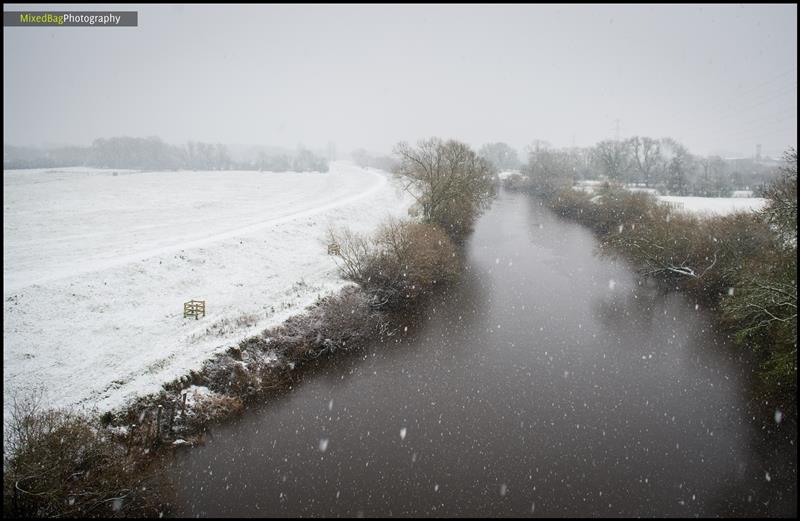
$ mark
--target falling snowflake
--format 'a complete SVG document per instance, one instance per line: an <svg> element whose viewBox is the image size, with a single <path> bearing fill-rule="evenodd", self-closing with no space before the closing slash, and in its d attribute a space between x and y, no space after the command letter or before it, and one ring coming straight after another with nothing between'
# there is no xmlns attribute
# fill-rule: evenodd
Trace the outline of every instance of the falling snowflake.
<svg viewBox="0 0 800 521"><path fill-rule="evenodd" d="M407 432L407 428L403 427L402 429L401 427L400 434L401 440L404 440L406 436Z"/></svg>
<svg viewBox="0 0 800 521"><path fill-rule="evenodd" d="M330 441L326 438L322 438L319 442L319 450L324 453L327 449L329 442Z"/></svg>

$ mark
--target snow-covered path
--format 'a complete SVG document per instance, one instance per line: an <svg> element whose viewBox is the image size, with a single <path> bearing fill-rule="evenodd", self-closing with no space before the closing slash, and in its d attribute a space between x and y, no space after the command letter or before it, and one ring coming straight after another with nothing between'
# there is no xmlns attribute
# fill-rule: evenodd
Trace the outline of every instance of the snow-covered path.
<svg viewBox="0 0 800 521"><path fill-rule="evenodd" d="M197 367L212 354L265 327L282 321L322 295L342 287L333 259L326 254L325 233L330 225L347 225L358 231L369 231L388 215L405 215L411 201L389 175L337 161L327 174L236 172L119 172L85 169L4 172L4 411L14 392L27 392L41 386L52 405L114 408L134 396L157 391L160 385ZM208 315L199 321L183 319L181 303L193 298L207 300Z"/></svg>

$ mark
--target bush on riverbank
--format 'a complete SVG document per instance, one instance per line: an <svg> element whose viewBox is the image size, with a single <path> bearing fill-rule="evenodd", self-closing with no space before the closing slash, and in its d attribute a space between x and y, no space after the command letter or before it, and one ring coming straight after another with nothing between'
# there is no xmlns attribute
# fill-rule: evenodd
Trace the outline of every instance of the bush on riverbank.
<svg viewBox="0 0 800 521"><path fill-rule="evenodd" d="M536 192L556 214L584 223L599 236L601 252L627 259L643 274L656 280L668 289L685 291L712 307L720 320L734 335L738 342L756 351L761 357L761 378L764 390L785 411L796 411L797 332L796 233L796 151L787 153L783 176L766 191L771 200L763 212L703 217L674 212L651 195L631 192L621 187L607 184L593 195L571 189L562 190L548 197Z"/></svg>
<svg viewBox="0 0 800 521"><path fill-rule="evenodd" d="M154 517L160 513L159 507L170 489L152 470L153 459L146 454L126 446L115 433L96 424L87 417L66 411L42 410L39 399L30 398L14 404L7 430L4 464L4 517Z"/></svg>
<svg viewBox="0 0 800 521"><path fill-rule="evenodd" d="M769 185L764 194L768 200L766 207L756 215L769 229L768 233L773 242L769 248L754 248L743 259L740 267L735 274L736 290L734 295L723 301L722 310L725 321L733 326L738 341L759 351L766 358L762 368L762 379L772 387L778 387L796 411L797 373L797 151L791 148L784 154L784 165L781 169L779 178Z"/></svg>
<svg viewBox="0 0 800 521"><path fill-rule="evenodd" d="M368 239L346 230L329 232L330 240L340 246L339 260L342 274L345 278L359 284L369 297L371 305L377 309L398 310L414 305L419 298L429 294L438 285L450 283L456 279L460 271L460 263L455 247L447 235L436 225L406 221L390 220L383 224L373 238Z"/></svg>

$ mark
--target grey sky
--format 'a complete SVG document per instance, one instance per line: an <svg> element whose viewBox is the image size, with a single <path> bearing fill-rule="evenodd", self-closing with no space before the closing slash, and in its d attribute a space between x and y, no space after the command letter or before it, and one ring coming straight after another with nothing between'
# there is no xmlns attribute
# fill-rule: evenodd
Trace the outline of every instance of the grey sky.
<svg viewBox="0 0 800 521"><path fill-rule="evenodd" d="M96 137L157 135L169 142L201 141L320 147L333 140L341 153L359 147L388 152L395 142L433 136L458 138L476 146L489 141L504 141L519 148L539 138L558 146L587 145L614 136L617 118L621 135L673 136L700 154L752 155L758 142L772 155L797 142L797 5L747 6L597 6L578 5L434 6L130 6L110 6L112 10L139 10L139 28L4 28L4 142L10 144L89 143ZM101 10L106 6L7 6L6 10L80 9Z"/></svg>

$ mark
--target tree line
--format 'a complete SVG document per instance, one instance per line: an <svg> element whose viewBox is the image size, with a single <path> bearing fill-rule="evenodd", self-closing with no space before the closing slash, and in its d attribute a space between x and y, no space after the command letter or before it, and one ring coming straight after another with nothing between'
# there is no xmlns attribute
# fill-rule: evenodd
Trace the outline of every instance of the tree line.
<svg viewBox="0 0 800 521"><path fill-rule="evenodd" d="M156 137L137 138L124 137L98 138L88 147L60 147L45 149L4 145L4 169L29 168L46 168L80 166L142 170L224 170L240 169L280 172L292 171L303 172L311 171L327 172L329 168L327 159L317 155L305 148L299 147L295 154L268 154L262 151L254 161L234 160L226 145L191 141L181 145L171 145Z"/></svg>
<svg viewBox="0 0 800 521"><path fill-rule="evenodd" d="M644 136L636 136L626 139L601 141L591 147L554 148L546 142L538 140L527 148L527 163L523 165L517 158L516 151L504 143L488 144L481 148L481 154L499 170L521 169L519 176L508 183L528 186L551 194L579 180L602 179L654 190L663 195L718 197L730 197L735 190L762 191L774 177L778 162L761 161L755 158L724 158L715 155L703 156L692 154L686 146L671 137L658 139Z"/></svg>

